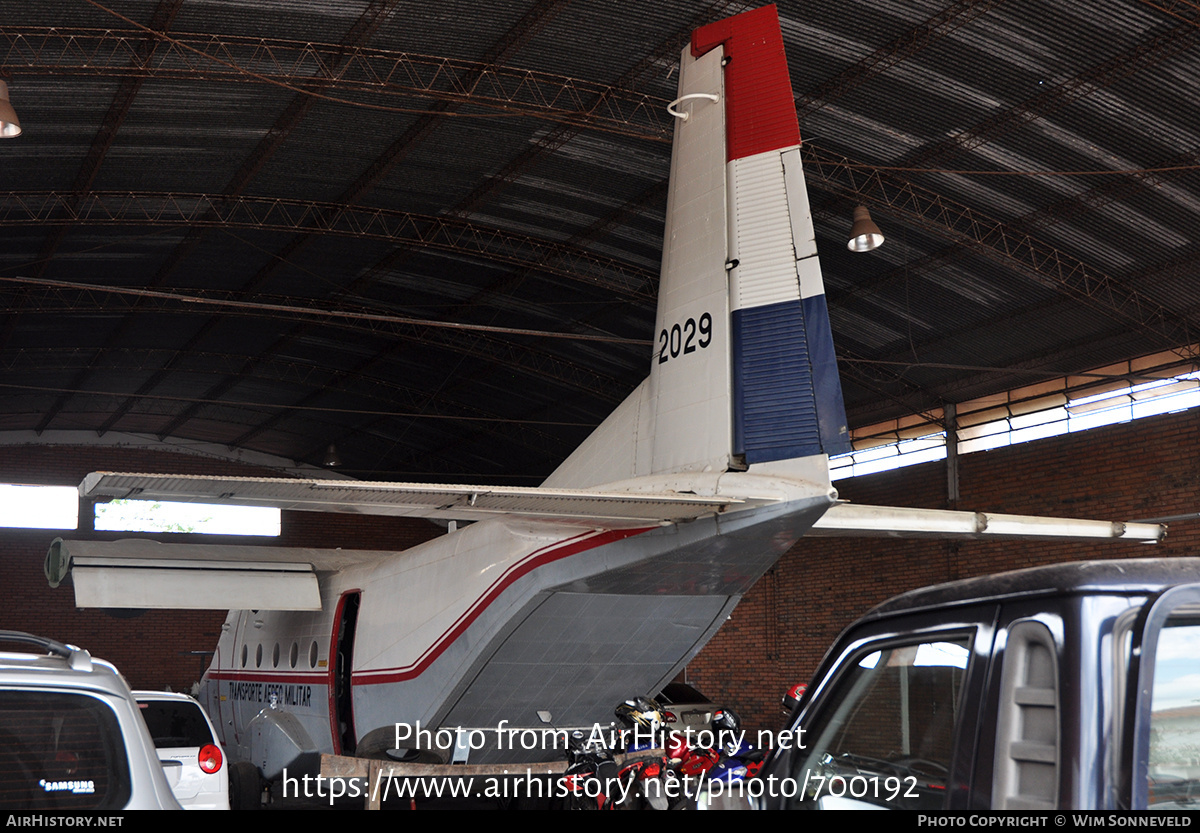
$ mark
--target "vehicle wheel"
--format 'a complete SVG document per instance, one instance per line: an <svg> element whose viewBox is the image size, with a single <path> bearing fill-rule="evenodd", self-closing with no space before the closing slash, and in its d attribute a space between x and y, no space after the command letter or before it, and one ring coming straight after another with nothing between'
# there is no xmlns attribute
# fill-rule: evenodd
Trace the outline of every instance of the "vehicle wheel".
<svg viewBox="0 0 1200 833"><path fill-rule="evenodd" d="M253 764L244 761L233 763L229 769L230 793L230 809L235 810L258 810L261 806L262 783L257 769Z"/></svg>

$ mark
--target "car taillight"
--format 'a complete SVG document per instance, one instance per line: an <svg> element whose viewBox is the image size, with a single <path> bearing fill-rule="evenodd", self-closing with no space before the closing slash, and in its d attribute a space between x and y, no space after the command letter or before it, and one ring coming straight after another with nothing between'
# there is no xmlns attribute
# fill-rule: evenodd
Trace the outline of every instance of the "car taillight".
<svg viewBox="0 0 1200 833"><path fill-rule="evenodd" d="M212 774L220 770L223 760L221 751L219 747L212 744L208 744L201 748L198 755L198 762L200 767L205 773Z"/></svg>
<svg viewBox="0 0 1200 833"><path fill-rule="evenodd" d="M673 712L669 711L664 711L665 721L667 723L673 723L677 722L677 717Z"/></svg>

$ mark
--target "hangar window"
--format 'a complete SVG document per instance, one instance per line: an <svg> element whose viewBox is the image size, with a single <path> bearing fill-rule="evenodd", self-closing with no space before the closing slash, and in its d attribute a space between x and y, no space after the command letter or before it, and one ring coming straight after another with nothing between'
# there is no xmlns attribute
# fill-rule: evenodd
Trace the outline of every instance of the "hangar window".
<svg viewBox="0 0 1200 833"><path fill-rule="evenodd" d="M267 536L280 536L280 510L272 508L215 505L211 504L117 499L106 503L97 503L95 509L95 530Z"/></svg>
<svg viewBox="0 0 1200 833"><path fill-rule="evenodd" d="M1074 376L1056 378L998 394L955 404L955 417L958 454L968 454L1162 414L1181 411L1200 406L1200 373L1179 357L1195 353L1194 347L1154 355L1099 368ZM939 408L852 431L853 451L830 460L831 478L837 480L946 458L946 413Z"/></svg>
<svg viewBox="0 0 1200 833"><path fill-rule="evenodd" d="M74 487L43 486L8 484L0 484L0 527L51 529L76 529L78 524L78 509L79 503L78 490Z"/></svg>

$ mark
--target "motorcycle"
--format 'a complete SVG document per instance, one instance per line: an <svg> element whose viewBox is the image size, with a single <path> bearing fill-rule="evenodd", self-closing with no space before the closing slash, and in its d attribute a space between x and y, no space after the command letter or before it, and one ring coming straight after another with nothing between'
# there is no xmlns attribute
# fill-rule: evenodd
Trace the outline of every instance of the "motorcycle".
<svg viewBox="0 0 1200 833"><path fill-rule="evenodd" d="M614 810L622 794L619 785L621 775L611 751L597 743L588 743L583 732L574 731L568 737L566 754L568 765L562 780L563 787L560 791L565 796L567 809L590 810Z"/></svg>

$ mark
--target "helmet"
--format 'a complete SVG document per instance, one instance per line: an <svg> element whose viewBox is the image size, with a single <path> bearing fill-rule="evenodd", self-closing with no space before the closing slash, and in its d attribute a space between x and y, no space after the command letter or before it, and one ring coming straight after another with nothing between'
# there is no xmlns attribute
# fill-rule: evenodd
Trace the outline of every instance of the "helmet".
<svg viewBox="0 0 1200 833"><path fill-rule="evenodd" d="M711 725L714 731L719 732L729 732L736 733L740 731L740 719L734 711L727 708L717 710L714 714Z"/></svg>
<svg viewBox="0 0 1200 833"><path fill-rule="evenodd" d="M789 688L783 697L782 704L784 710L787 714L791 714L796 708L807 689L807 684L803 683L798 683Z"/></svg>
<svg viewBox="0 0 1200 833"><path fill-rule="evenodd" d="M626 729L635 729L645 732L656 732L665 722L665 717L661 706L654 699L639 696L624 701L617 706L613 713Z"/></svg>
<svg viewBox="0 0 1200 833"><path fill-rule="evenodd" d="M730 709L725 708L717 710L714 714L711 725L715 735L716 744L727 755L735 755L742 742L740 735L741 724L740 719L736 713Z"/></svg>

